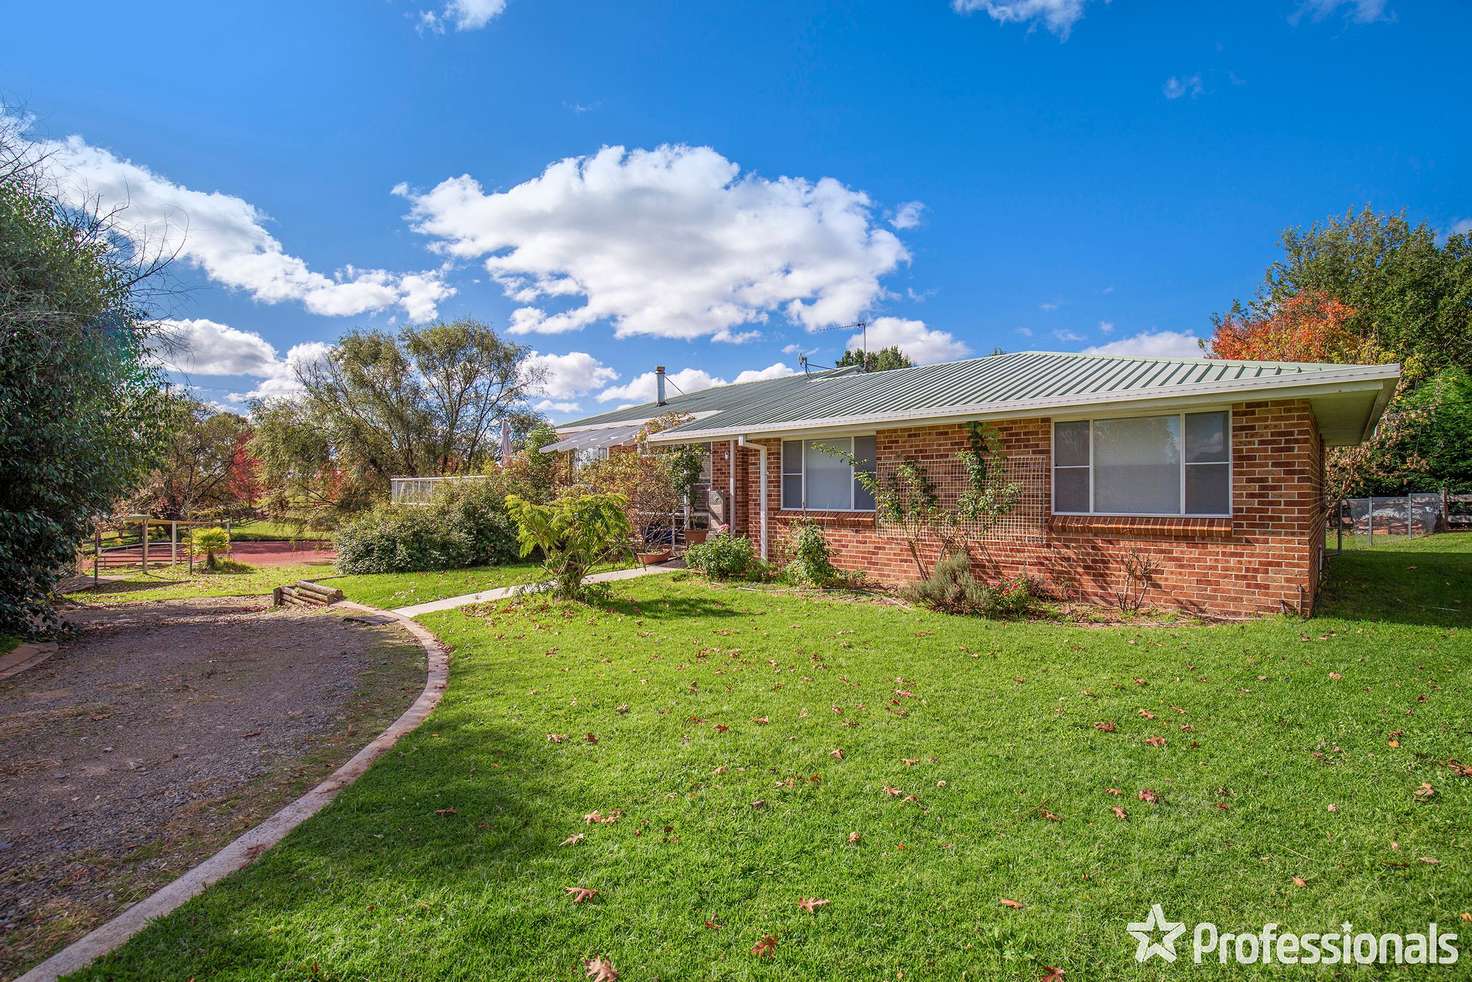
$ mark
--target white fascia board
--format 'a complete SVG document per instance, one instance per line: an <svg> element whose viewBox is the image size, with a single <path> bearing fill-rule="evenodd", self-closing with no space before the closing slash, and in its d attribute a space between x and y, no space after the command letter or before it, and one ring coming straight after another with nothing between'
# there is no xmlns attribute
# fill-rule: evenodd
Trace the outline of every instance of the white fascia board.
<svg viewBox="0 0 1472 982"><path fill-rule="evenodd" d="M1132 408L1188 408L1192 406L1220 404L1226 395L1237 396L1236 402L1253 399L1274 400L1361 391L1382 390L1399 377L1399 365L1354 366L1314 373L1312 381L1305 381L1299 374L1192 386L1185 394L1176 385L1125 393L1101 393L1052 399L983 403L755 425L706 429L679 429L650 436L650 443L684 443L746 435L797 433L819 430L835 433L881 429L960 420L993 420L1068 413L1089 414L1104 406L1115 405Z"/></svg>

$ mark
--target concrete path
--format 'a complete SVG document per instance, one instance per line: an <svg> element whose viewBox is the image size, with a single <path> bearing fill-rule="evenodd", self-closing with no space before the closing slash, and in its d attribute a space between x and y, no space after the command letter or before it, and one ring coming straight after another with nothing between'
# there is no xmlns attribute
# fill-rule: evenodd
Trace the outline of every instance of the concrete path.
<svg viewBox="0 0 1472 982"><path fill-rule="evenodd" d="M551 587L551 580L536 583L515 585L393 609L392 613L411 618L422 614L453 609L472 604L493 601L517 595L542 591ZM684 568L683 560L674 560L669 563L600 573L589 576L583 581L590 584L623 580L671 572Z"/></svg>

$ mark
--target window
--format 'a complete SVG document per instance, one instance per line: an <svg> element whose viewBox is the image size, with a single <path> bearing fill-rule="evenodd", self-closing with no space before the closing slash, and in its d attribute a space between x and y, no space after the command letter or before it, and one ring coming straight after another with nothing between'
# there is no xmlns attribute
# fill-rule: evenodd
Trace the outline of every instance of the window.
<svg viewBox="0 0 1472 982"><path fill-rule="evenodd" d="M830 448L854 455L861 473L875 473L875 438L871 436L856 437L838 437L801 441L783 441L781 452L781 508L795 510L874 510L874 498L854 476L854 468L843 458L821 448Z"/></svg>
<svg viewBox="0 0 1472 982"><path fill-rule="evenodd" d="M1227 411L1057 422L1054 426L1053 512L1061 514L1228 516L1231 510L1230 419Z"/></svg>

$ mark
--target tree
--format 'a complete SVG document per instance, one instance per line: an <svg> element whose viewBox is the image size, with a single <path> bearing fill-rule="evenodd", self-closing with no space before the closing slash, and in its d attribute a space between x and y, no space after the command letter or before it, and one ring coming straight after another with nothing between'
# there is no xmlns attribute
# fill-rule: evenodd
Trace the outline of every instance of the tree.
<svg viewBox="0 0 1472 982"><path fill-rule="evenodd" d="M233 413L217 411L186 395L172 395L168 401L172 430L163 458L127 503L127 510L173 519L190 518L203 509L229 509L236 506L250 507L255 493L251 476L254 461L247 449L251 431L246 419Z"/></svg>
<svg viewBox="0 0 1472 982"><path fill-rule="evenodd" d="M73 567L76 546L87 538L93 519L108 512L150 468L167 434L166 382L147 351L152 332L147 312L151 280L165 267L166 258L144 254L116 232L112 213L67 208L53 196L37 161L13 133L0 129L0 633L28 634L60 625L47 600L57 581Z"/></svg>
<svg viewBox="0 0 1472 982"><path fill-rule="evenodd" d="M504 420L524 434L537 418L525 408L526 396L542 379L527 363L528 349L502 339L490 327L470 319L405 329L396 336L377 331L355 331L341 338L320 360L297 368L303 394L297 399L278 399L252 406L257 425L256 449L273 506L310 510L328 522L387 492L391 477L478 473L492 464L498 451L499 425Z"/></svg>
<svg viewBox="0 0 1472 982"><path fill-rule="evenodd" d="M913 367L914 363L897 345L884 348L876 352L864 352L857 349L846 350L836 363L836 367L862 366L864 371L870 372L901 368Z"/></svg>
<svg viewBox="0 0 1472 982"><path fill-rule="evenodd" d="M1318 290L1312 290L1287 297L1264 316L1227 315L1218 319L1212 337L1207 340L1207 353L1214 359L1359 363L1389 360L1375 350L1372 342L1355 334L1347 325L1356 314L1354 309Z"/></svg>
<svg viewBox="0 0 1472 982"><path fill-rule="evenodd" d="M1472 235L1451 235L1439 244L1436 232L1427 225L1412 226L1403 215L1381 215L1367 209L1303 229L1288 228L1282 235L1283 258L1269 266L1262 285L1253 299L1234 302L1228 315L1219 315L1215 320L1260 321L1276 315L1287 301L1302 294L1320 294L1352 308L1343 327L1385 357L1376 360L1401 361L1412 384L1450 364L1472 371Z"/></svg>

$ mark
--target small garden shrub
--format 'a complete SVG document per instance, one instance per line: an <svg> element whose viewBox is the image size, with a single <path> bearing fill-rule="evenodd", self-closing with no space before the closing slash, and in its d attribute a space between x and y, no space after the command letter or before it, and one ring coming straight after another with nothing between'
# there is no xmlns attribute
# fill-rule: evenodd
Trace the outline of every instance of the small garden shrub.
<svg viewBox="0 0 1472 982"><path fill-rule="evenodd" d="M221 527L213 527L194 530L191 541L197 554L204 554L206 568L213 571L218 569L220 565L219 555L229 551L230 536L227 530Z"/></svg>
<svg viewBox="0 0 1472 982"><path fill-rule="evenodd" d="M809 520L798 524L788 544L791 558L783 571L784 577L795 584L813 586L826 589L837 588L851 588L860 585L863 579L863 573L851 573L838 569L832 562L826 538L820 525Z"/></svg>
<svg viewBox="0 0 1472 982"><path fill-rule="evenodd" d="M590 494L571 489L561 494L550 504L541 504L512 495L507 497L506 504L517 526L521 556L539 549L544 557L543 567L553 579L553 592L559 599L580 600L599 592L582 581L596 565L625 555L633 531L626 514L627 500L618 494Z"/></svg>
<svg viewBox="0 0 1472 982"><path fill-rule="evenodd" d="M971 571L970 560L966 553L958 552L943 557L929 576L907 588L904 594L913 602L937 611L997 619L1006 619L1024 616L1030 609L1035 596L1032 582L1025 575L990 585L978 580Z"/></svg>
<svg viewBox="0 0 1472 982"><path fill-rule="evenodd" d="M413 572L500 564L513 560L518 554L516 526L507 512L505 500L495 482L450 482L437 491L430 505L424 507L380 506L349 521L337 532L338 566L345 573Z"/></svg>
<svg viewBox="0 0 1472 982"><path fill-rule="evenodd" d="M700 571L713 580L729 580L761 578L765 575L764 565L757 555L751 541L744 537L733 537L728 534L711 535L704 543L691 545L685 555L687 566Z"/></svg>

